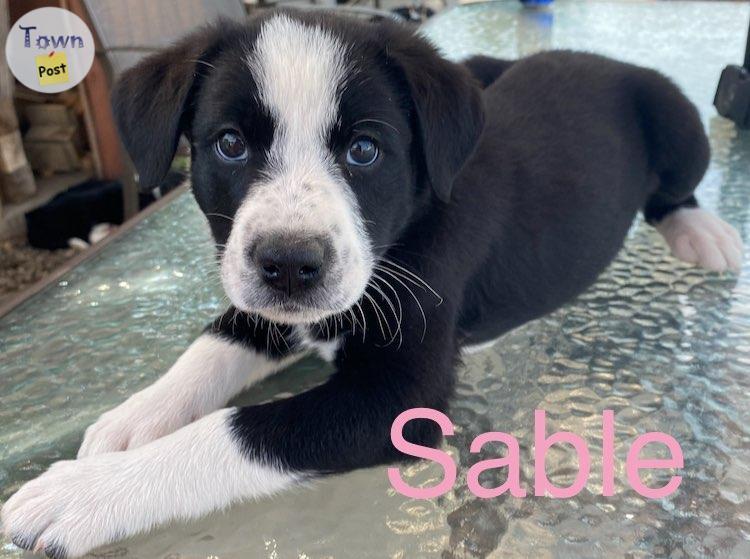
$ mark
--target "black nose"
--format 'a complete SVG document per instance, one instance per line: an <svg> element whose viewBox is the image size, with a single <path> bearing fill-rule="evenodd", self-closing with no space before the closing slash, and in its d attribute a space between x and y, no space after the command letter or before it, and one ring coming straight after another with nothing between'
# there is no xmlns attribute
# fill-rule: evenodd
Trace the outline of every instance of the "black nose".
<svg viewBox="0 0 750 559"><path fill-rule="evenodd" d="M298 294L319 284L325 273L326 244L320 239L301 239L285 236L276 236L262 241L254 248L252 259L260 276L267 285L290 296Z"/></svg>

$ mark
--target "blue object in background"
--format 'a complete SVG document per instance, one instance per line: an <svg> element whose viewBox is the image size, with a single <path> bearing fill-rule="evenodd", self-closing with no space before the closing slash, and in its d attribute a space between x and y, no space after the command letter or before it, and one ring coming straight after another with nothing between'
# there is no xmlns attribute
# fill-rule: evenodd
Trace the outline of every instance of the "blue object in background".
<svg viewBox="0 0 750 559"><path fill-rule="evenodd" d="M530 7L543 6L551 4L555 0L520 0L521 3L525 6Z"/></svg>

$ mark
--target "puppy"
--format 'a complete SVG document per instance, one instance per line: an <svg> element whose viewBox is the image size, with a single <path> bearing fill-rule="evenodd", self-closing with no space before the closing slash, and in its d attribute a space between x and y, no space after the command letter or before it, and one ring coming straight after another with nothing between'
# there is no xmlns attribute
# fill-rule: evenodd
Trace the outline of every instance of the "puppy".
<svg viewBox="0 0 750 559"><path fill-rule="evenodd" d="M693 193L707 166L710 149L695 108L672 83L658 73L589 54L550 51L514 62L478 57L459 65L445 60L419 34L391 22L369 23L322 14L271 12L245 23L223 22L195 33L126 72L115 89L114 105L122 136L146 188L156 186L167 172L181 134L192 144L192 191L210 226L219 255L223 287L234 305L208 327L162 379L104 415L86 431L77 460L56 463L45 474L22 487L2 508L3 527L17 546L69 558L172 520L195 518L238 501L272 494L320 476L399 460L389 438L390 424L401 411L419 406L445 410L452 395L461 347L486 341L560 306L587 288L616 255L638 210L659 229L678 258L718 271L740 267L741 244L735 230L697 206ZM335 361L336 372L322 385L287 399L240 408L224 407L233 396L311 350ZM441 436L431 422L409 422L405 438L420 445L436 446Z"/></svg>

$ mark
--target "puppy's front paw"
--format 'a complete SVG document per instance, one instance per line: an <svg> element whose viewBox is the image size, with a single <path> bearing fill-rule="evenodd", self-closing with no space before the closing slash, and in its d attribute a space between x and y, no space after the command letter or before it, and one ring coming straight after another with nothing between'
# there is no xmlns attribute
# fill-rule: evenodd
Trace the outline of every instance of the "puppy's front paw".
<svg viewBox="0 0 750 559"><path fill-rule="evenodd" d="M116 487L116 477L117 465L110 460L100 460L101 456L79 461L65 461L56 463L43 475L27 483L4 504L1 515L4 532L16 546L25 549L43 552L49 557L57 559L80 556L95 548L112 542L132 533L121 510L127 510L126 503L118 503L115 496L124 494L122 487Z"/></svg>
<svg viewBox="0 0 750 559"><path fill-rule="evenodd" d="M83 441L78 453L78 458L136 448L172 433L204 415L197 402L181 397L178 392L168 394L151 387L134 395L119 406L105 413L86 430Z"/></svg>
<svg viewBox="0 0 750 559"><path fill-rule="evenodd" d="M674 256L681 260L713 271L722 272L728 269L739 272L741 267L743 246L740 236L736 229L717 216L700 208L682 208L666 216L656 227L667 242Z"/></svg>

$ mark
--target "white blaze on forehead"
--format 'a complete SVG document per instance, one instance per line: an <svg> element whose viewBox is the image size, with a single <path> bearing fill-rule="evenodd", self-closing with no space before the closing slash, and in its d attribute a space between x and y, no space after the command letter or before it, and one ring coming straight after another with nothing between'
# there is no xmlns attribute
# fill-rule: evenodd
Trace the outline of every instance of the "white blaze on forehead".
<svg viewBox="0 0 750 559"><path fill-rule="evenodd" d="M374 257L356 197L342 174L328 145L327 139L338 118L340 94L353 70L347 62L347 47L341 40L322 27L298 21L286 15L277 15L265 22L252 49L247 55L247 62L257 86L258 100L271 115L274 122L274 134L261 179L249 186L248 193L234 217L232 229L222 261L222 280L228 295L238 307L249 312L262 310L269 293L252 264L248 264L247 249L255 239L281 233L290 233L304 237L322 237L331 243L333 256L321 288L320 308L312 322L328 314L345 310L360 298L370 278ZM300 323L295 318L286 316L284 321ZM264 317L279 318L268 311Z"/></svg>
<svg viewBox="0 0 750 559"><path fill-rule="evenodd" d="M325 137L337 119L339 95L347 75L347 65L345 61L346 47L328 31L320 27L305 24L281 14L264 23L254 48L248 57L248 62L257 82L261 103L270 111L276 122L276 130L270 155L272 165L284 167L290 164L289 156L297 160L302 154L322 156L325 149Z"/></svg>

